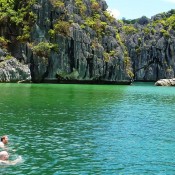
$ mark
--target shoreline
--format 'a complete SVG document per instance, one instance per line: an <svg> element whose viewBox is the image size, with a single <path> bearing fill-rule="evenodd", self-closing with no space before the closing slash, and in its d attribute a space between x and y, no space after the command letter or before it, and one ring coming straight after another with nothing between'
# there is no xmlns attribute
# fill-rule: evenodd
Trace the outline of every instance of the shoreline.
<svg viewBox="0 0 175 175"><path fill-rule="evenodd" d="M100 85L131 85L132 83L132 81L125 80L121 81L115 81L99 80L66 80L50 79L46 79L42 81L42 83L46 83L59 84L85 84Z"/></svg>
<svg viewBox="0 0 175 175"><path fill-rule="evenodd" d="M150 83L148 82L153 83L157 82L156 81L150 80L151 81L143 80L133 80L135 81L129 80L120 80L116 81L104 80L59 80L55 78L51 79L44 79L43 81L39 82L25 81L26 80L20 81L4 82L0 82L1 83L16 83L27 84L25 83L34 84L83 84L100 85L132 85L134 83Z"/></svg>

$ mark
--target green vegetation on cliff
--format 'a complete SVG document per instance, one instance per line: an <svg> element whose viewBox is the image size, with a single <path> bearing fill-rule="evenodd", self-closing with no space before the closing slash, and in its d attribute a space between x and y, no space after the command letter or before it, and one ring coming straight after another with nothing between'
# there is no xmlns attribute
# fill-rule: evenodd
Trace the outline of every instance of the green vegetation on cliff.
<svg viewBox="0 0 175 175"><path fill-rule="evenodd" d="M50 51L52 50L57 51L58 49L58 45L46 42L40 42L39 44L32 46L32 49L34 53L35 54L42 57L49 57Z"/></svg>
<svg viewBox="0 0 175 175"><path fill-rule="evenodd" d="M150 19L144 16L140 18L132 20L123 19L117 21L107 9L107 3L103 0L44 0L46 1L36 0L27 1L21 0L1 0L0 5L0 26L1 24L0 48L10 53L22 62L31 64L31 68L33 79L40 82L44 77L55 78L58 72L65 72L66 75L70 75L75 69L78 73L77 78L82 79L119 80L137 78L137 74L143 78L149 76L155 80L155 76L149 72L156 72L157 78L162 69L161 76L169 76L175 72L173 68L173 61L169 60L174 58L173 46L175 34L175 9L166 13L162 13L154 16ZM3 53L4 57L11 54Z"/></svg>
<svg viewBox="0 0 175 175"><path fill-rule="evenodd" d="M8 33L8 35L15 36L16 39L20 41L25 41L29 39L30 38L30 34L31 26L35 23L36 19L36 15L33 12L31 7L35 2L35 0L26 1L10 0L1 0L0 5L1 10L0 11L0 25L2 25L7 24L11 32L12 33Z"/></svg>
<svg viewBox="0 0 175 175"><path fill-rule="evenodd" d="M129 55L124 58L131 57L132 65L133 66L134 78L137 80L155 81L162 78L173 78L175 75L174 55L175 31L175 10L171 10L166 13L161 13L154 16L150 19L143 17L133 20L129 20L123 19L123 23L121 23L119 31L121 36L122 35L124 39L124 44L127 48Z"/></svg>
<svg viewBox="0 0 175 175"><path fill-rule="evenodd" d="M50 0L51 3L55 8L60 7L58 8L63 8L64 6L64 2L61 0Z"/></svg>

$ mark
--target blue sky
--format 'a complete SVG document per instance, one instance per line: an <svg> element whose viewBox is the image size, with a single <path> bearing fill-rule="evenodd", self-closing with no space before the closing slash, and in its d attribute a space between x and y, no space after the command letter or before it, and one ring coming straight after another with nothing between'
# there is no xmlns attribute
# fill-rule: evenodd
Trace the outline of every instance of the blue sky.
<svg viewBox="0 0 175 175"><path fill-rule="evenodd" d="M133 19L138 18L142 16L146 16L150 18L152 16L162 12L166 12L172 9L175 9L175 0L106 0L107 3L110 11L112 11L113 15L117 18L120 19L123 17L125 17L127 19Z"/></svg>

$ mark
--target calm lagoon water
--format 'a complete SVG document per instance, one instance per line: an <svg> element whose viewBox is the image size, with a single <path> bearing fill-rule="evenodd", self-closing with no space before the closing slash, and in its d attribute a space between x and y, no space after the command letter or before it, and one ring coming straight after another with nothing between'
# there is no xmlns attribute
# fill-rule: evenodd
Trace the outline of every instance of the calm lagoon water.
<svg viewBox="0 0 175 175"><path fill-rule="evenodd" d="M23 162L14 166L4 166L0 165L0 174L17 175L121 175L171 175L175 174L175 87L157 87L150 83L137 83L131 86L69 85L47 84L0 84L0 135L7 134L10 141L8 147L12 160L21 154Z"/></svg>

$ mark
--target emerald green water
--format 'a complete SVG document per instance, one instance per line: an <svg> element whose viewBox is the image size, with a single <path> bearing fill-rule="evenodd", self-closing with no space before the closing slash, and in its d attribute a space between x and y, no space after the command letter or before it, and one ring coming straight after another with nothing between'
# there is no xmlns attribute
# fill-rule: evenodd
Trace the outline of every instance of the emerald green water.
<svg viewBox="0 0 175 175"><path fill-rule="evenodd" d="M8 134L9 138L8 148L11 156L11 160L21 155L23 159L22 163L12 166L6 166L0 165L0 174L17 175L28 175L26 174L37 175L116 175L171 175L175 174L175 87L157 87L150 83L138 83L131 86L109 86L87 85L68 85L46 84L0 84L0 135Z"/></svg>

